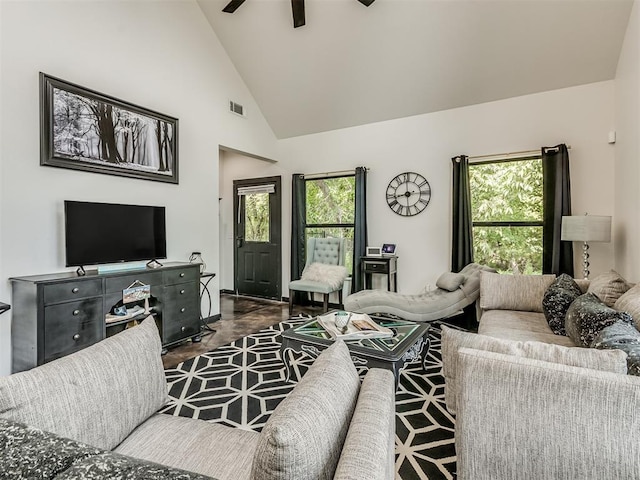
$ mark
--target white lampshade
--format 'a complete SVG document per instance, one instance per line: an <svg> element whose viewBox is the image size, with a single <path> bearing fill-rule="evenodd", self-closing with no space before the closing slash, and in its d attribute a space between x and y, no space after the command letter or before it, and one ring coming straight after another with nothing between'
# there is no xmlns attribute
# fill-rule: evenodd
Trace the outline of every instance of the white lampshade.
<svg viewBox="0 0 640 480"><path fill-rule="evenodd" d="M578 216L563 216L561 228L561 240L570 241L597 242L611 242L611 216L580 215Z"/></svg>

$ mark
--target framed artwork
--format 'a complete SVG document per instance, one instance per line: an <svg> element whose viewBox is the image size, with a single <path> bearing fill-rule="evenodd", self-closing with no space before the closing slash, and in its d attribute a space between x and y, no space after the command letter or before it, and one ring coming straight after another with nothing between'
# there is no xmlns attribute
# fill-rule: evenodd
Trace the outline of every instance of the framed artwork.
<svg viewBox="0 0 640 480"><path fill-rule="evenodd" d="M178 184L178 119L152 111L98 92L40 73L40 97L41 165L66 168Z"/></svg>

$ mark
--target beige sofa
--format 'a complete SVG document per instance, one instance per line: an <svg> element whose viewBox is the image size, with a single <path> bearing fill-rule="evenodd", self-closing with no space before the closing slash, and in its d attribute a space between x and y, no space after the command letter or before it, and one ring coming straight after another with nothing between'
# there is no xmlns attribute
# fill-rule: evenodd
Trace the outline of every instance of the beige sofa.
<svg viewBox="0 0 640 480"><path fill-rule="evenodd" d="M618 350L600 350L576 347L568 337L552 334L542 311L542 297L554 276L482 276L479 305L481 310L478 334L443 328L442 344L447 408L456 414L456 430L457 474L459 479L623 479L640 478L640 378L626 374L626 353ZM581 281L581 290L586 291L588 284Z"/></svg>
<svg viewBox="0 0 640 480"><path fill-rule="evenodd" d="M38 478L115 478L127 472L122 478L216 478L220 480L329 478L342 479L391 479L394 475L394 444L395 436L394 379L391 371L371 369L361 383L344 342L337 342L321 354L291 393L275 410L261 432L246 431L204 421L156 413L167 401L167 388L160 355L162 347L155 322L148 318L139 326L116 335L76 353L31 370L0 378L0 442L4 450L0 460L0 470L17 472L16 478L29 477L32 470L52 469L51 465L61 465L60 470ZM52 450L48 445L59 436L74 441L74 453L59 459L60 453L70 451L68 442ZM93 477L90 471L103 473Z"/></svg>

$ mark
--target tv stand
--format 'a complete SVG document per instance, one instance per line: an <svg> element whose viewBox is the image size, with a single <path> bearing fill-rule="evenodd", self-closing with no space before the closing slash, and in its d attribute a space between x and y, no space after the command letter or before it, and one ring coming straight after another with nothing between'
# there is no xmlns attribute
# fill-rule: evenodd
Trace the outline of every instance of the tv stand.
<svg viewBox="0 0 640 480"><path fill-rule="evenodd" d="M83 266L79 266L76 270L76 274L81 277L85 276L86 275L86 271Z"/></svg>
<svg viewBox="0 0 640 480"><path fill-rule="evenodd" d="M155 269L163 266L163 264L154 259L148 262L147 262L146 266L149 268Z"/></svg>
<svg viewBox="0 0 640 480"><path fill-rule="evenodd" d="M122 304L123 291L137 281L151 286L151 297L149 301L149 311L155 318L161 337L163 349L187 340L197 341L201 338L200 327L200 264L177 262L168 262L154 269L117 271L99 274L96 270L87 270L83 276L70 272L11 278L12 288L13 319L12 326L13 372L23 371L75 352L123 330L146 318L145 314L120 321L106 323L107 317L117 303Z"/></svg>

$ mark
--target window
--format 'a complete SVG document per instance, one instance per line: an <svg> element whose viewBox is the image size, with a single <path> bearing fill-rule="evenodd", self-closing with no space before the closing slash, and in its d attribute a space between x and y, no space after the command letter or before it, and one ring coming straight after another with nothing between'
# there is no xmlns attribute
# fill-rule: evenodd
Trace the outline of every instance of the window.
<svg viewBox="0 0 640 480"><path fill-rule="evenodd" d="M524 274L538 274L542 273L543 191L542 161L539 155L525 158L471 163L469 167L473 229L474 261L495 268L501 272L518 272Z"/></svg>
<svg viewBox="0 0 640 480"><path fill-rule="evenodd" d="M328 237L345 238L345 265L348 272L352 272L353 260L354 220L355 216L355 175L326 178L314 178L305 180L306 184L306 238L313 237Z"/></svg>

